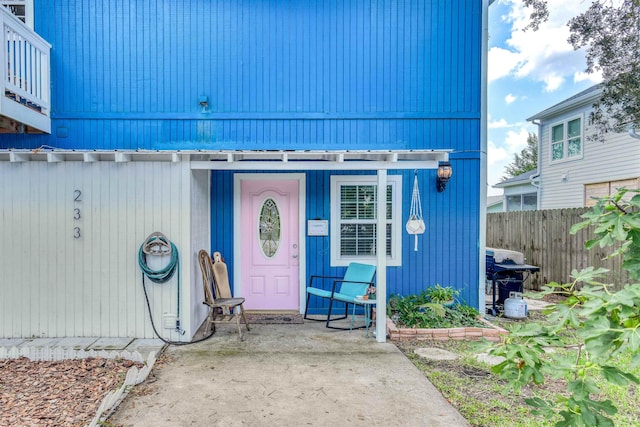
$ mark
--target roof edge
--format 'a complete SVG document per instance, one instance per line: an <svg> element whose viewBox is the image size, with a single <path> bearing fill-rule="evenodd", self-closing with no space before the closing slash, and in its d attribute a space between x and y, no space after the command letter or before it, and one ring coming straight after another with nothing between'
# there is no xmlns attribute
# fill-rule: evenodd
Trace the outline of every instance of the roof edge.
<svg viewBox="0 0 640 427"><path fill-rule="evenodd" d="M558 115L582 105L595 101L601 96L603 91L601 83L595 85L544 110L526 119L528 121L532 122L535 120L539 120Z"/></svg>

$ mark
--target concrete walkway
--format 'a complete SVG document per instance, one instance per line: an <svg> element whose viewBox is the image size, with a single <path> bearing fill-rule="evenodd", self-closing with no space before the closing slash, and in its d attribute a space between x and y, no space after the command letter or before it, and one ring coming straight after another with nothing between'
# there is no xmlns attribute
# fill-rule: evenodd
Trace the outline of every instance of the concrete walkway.
<svg viewBox="0 0 640 427"><path fill-rule="evenodd" d="M326 329L323 323L305 321L305 325L253 325L244 342L237 342L237 333L232 325L221 325L213 337L201 343L185 346L169 346L165 351L169 361L157 364L150 378L127 396L109 420L113 425L134 426L304 426L442 426L452 427L469 425L424 376L392 343L377 343L374 338L365 338L364 330L340 331Z"/></svg>

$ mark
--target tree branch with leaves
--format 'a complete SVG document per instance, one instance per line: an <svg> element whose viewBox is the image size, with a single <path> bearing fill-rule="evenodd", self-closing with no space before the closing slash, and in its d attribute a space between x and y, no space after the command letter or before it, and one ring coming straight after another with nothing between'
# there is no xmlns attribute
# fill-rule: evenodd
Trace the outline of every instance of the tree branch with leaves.
<svg viewBox="0 0 640 427"><path fill-rule="evenodd" d="M518 155L518 153L514 154L514 158L511 163L505 167L505 175L500 179L503 181L514 177L537 168L538 152L538 139L535 133L529 133L526 141L527 145Z"/></svg>
<svg viewBox="0 0 640 427"><path fill-rule="evenodd" d="M533 413L557 420L555 426L614 426L611 417L617 413L615 402L600 399L599 379L620 387L625 387L632 383L639 384L640 380L627 370L640 366L640 283L615 286L598 281L607 270L590 267L580 271L572 270L572 281L568 283L549 283L538 296L556 295L563 298L562 302L551 304L542 312L547 315L546 322L528 322L514 327L504 342L491 346L490 355L505 357L504 361L491 369L501 377L506 379L515 390L527 384L542 384L550 378L563 378L567 385L567 393L548 400L537 397L525 399L534 409ZM595 207L582 216L585 220L571 227L571 234L587 227L593 227L594 238L586 243L587 248L619 246L610 256L623 256L623 265L632 280L640 280L640 190L623 190L612 196L599 199ZM623 355L630 356L630 362L625 370L614 363Z"/></svg>
<svg viewBox="0 0 640 427"><path fill-rule="evenodd" d="M590 118L591 123L596 129L595 137L603 141L605 133L614 132L625 132L630 126L640 129L640 0L621 0L616 2L608 0L595 0L585 12L576 16L569 21L570 36L568 40L575 50L585 48L587 65L586 71L590 73L601 71L603 78L601 97L594 105ZM529 24L526 29L537 30L541 24L547 20L550 12L546 0L523 0L523 4L531 8Z"/></svg>

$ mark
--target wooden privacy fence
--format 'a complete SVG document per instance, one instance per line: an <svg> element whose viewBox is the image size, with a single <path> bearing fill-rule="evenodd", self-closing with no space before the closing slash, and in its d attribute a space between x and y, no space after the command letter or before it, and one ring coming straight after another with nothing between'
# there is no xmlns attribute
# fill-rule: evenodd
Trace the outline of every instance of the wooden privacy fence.
<svg viewBox="0 0 640 427"><path fill-rule="evenodd" d="M617 288L629 282L627 272L621 268L622 261L621 257L603 259L615 249L595 247L590 250L585 249L585 242L594 238L593 227L581 230L574 235L570 234L571 225L582 221L581 215L587 212L590 208L573 208L565 209L491 213L487 214L487 229L486 246L523 252L527 263L539 266L540 272L532 274L525 283L525 289L540 290L542 285L552 281L568 283L571 279L570 274L573 269L580 270L590 266L607 268L611 271L600 282L615 284Z"/></svg>

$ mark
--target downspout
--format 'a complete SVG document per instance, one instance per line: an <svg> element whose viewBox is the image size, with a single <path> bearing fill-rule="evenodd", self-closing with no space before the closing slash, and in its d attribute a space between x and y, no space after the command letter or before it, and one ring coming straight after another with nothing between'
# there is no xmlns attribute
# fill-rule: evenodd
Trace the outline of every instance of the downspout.
<svg viewBox="0 0 640 427"><path fill-rule="evenodd" d="M486 286L486 250L487 180L487 89L488 35L488 8L495 0L483 0L482 5L481 57L481 71L480 128L480 194L479 240L478 244L479 248L478 291L478 309L483 316L486 310L485 292Z"/></svg>
<svg viewBox="0 0 640 427"><path fill-rule="evenodd" d="M629 135L634 138L639 139L640 139L640 135L636 133L635 128L633 125L631 125L628 130Z"/></svg>
<svg viewBox="0 0 640 427"><path fill-rule="evenodd" d="M538 142L537 153L538 151L537 160L537 173L529 178L531 185L537 189L536 193L537 193L536 203L537 205L537 209L540 209L541 191L541 187L538 178L540 177L541 165L541 133L540 131L541 127L541 123L535 120L531 120L534 125L538 126Z"/></svg>

